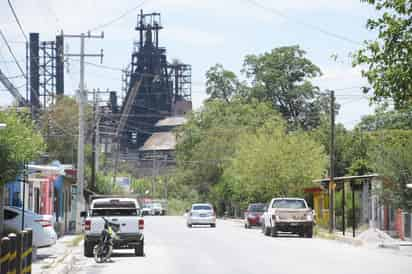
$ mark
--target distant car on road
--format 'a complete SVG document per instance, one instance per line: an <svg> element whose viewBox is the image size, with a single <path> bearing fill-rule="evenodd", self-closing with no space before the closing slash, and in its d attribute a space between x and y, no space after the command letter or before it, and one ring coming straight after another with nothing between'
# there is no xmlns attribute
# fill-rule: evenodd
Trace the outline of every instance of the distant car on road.
<svg viewBox="0 0 412 274"><path fill-rule="evenodd" d="M33 229L33 245L37 247L43 247L50 246L55 244L57 239L57 235L53 227L53 222L52 224L53 216L51 215L41 215L29 210L24 210L24 223L25 227ZM16 232L21 230L22 213L22 209L17 207L10 207L6 206L4 209L4 226L6 232Z"/></svg>
<svg viewBox="0 0 412 274"><path fill-rule="evenodd" d="M254 203L249 205L244 215L244 222L245 228L250 228L253 226L260 226L261 224L261 218L265 210L265 204L261 203Z"/></svg>
<svg viewBox="0 0 412 274"><path fill-rule="evenodd" d="M163 215L163 208L161 204L159 203L152 203L151 206L151 215Z"/></svg>
<svg viewBox="0 0 412 274"><path fill-rule="evenodd" d="M193 225L209 225L212 227L216 227L216 216L212 205L211 204L203 203L197 203L199 204L194 204L192 205L190 210L188 210L187 219L187 225L190 229Z"/></svg>
<svg viewBox="0 0 412 274"><path fill-rule="evenodd" d="M141 212L142 216L151 215L152 215L152 204L148 203L146 204L144 204L142 210L141 208Z"/></svg>
<svg viewBox="0 0 412 274"><path fill-rule="evenodd" d="M313 210L309 208L306 201L300 198L273 198L264 214L264 222L262 227L263 233L267 236L277 237L279 232L290 232L298 235L302 237L305 236L311 239L313 235L314 215Z"/></svg>

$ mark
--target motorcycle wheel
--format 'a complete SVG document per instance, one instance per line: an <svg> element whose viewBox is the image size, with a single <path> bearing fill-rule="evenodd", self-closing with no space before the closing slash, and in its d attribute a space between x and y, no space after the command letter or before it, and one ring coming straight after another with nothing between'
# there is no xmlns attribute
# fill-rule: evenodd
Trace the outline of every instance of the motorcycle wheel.
<svg viewBox="0 0 412 274"><path fill-rule="evenodd" d="M94 259L96 263L102 263L104 261L104 257L103 256L101 247L99 245L95 245L94 249L93 250Z"/></svg>

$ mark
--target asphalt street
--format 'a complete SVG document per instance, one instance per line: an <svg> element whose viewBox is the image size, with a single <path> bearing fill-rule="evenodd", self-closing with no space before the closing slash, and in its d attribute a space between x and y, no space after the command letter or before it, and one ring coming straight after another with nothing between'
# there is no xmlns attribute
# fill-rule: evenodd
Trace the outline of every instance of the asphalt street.
<svg viewBox="0 0 412 274"><path fill-rule="evenodd" d="M80 252L76 255L76 263L72 273L93 274L126 274L130 273L159 274L256 274L274 273L285 274L299 273L312 274L326 273L359 274L381 274L412 273L412 257L395 251L358 247L335 241L315 238L307 239L284 235L277 238L266 237L257 229L244 229L241 223L230 221L218 221L216 228L203 227L187 228L183 217L162 217L145 217L145 257L134 257L132 250L117 251L114 255L112 263L96 264L92 259L84 258Z"/></svg>

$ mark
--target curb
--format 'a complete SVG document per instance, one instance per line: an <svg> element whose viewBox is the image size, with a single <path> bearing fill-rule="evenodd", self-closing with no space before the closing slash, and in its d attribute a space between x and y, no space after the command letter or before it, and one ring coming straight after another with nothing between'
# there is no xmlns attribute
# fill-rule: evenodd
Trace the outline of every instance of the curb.
<svg viewBox="0 0 412 274"><path fill-rule="evenodd" d="M355 246L363 246L364 244L364 242L362 240L346 237L334 234L331 235L331 234L324 232L318 232L316 236L318 238L329 240L333 240L348 244Z"/></svg>

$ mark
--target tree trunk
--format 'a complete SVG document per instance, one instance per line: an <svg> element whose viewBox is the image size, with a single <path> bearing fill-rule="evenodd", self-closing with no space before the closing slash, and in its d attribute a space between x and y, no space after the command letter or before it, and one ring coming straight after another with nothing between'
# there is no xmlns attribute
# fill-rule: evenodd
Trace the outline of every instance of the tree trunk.
<svg viewBox="0 0 412 274"><path fill-rule="evenodd" d="M4 230L4 186L0 181L0 237L2 237Z"/></svg>

